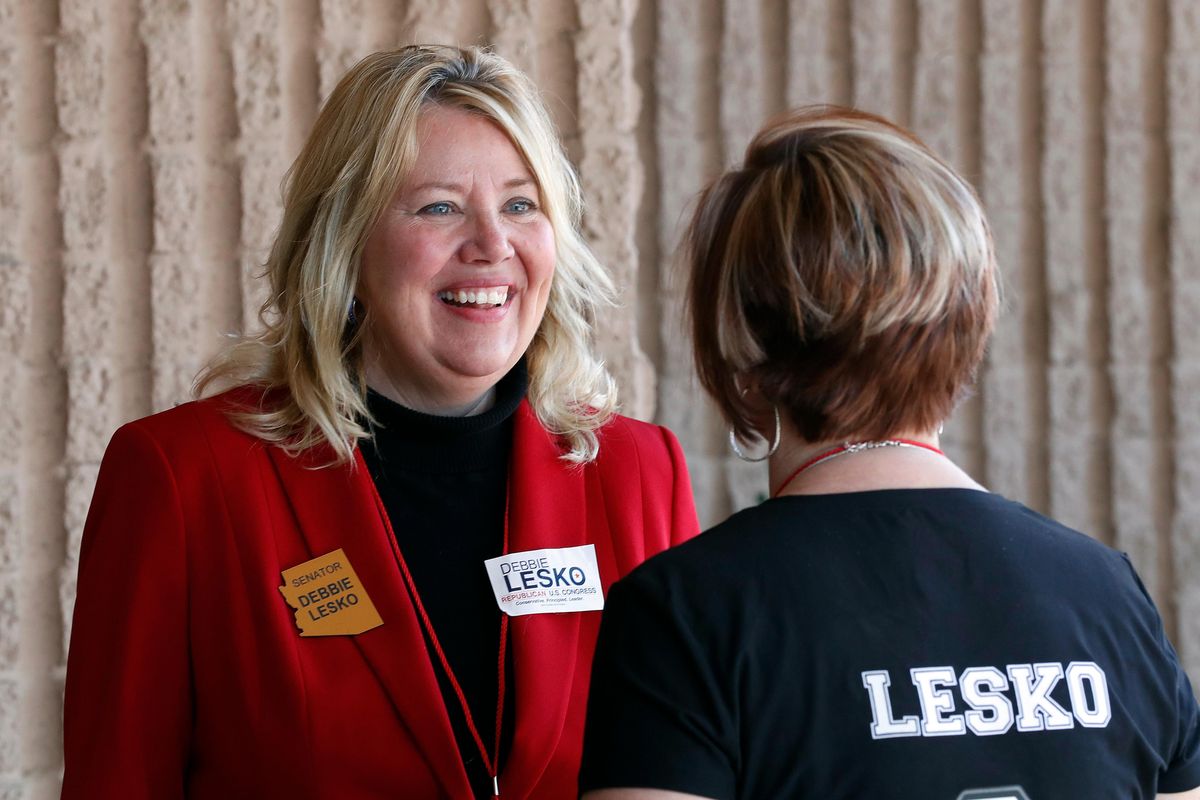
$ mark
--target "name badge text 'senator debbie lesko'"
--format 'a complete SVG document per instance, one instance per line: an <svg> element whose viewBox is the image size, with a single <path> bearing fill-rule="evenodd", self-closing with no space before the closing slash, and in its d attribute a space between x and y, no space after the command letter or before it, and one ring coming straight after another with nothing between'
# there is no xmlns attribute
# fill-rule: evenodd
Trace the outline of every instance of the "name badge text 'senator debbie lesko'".
<svg viewBox="0 0 1200 800"><path fill-rule="evenodd" d="M281 572L285 585L277 587L289 605L295 609L295 619L302 637L360 634L383 624L382 620L341 548Z"/></svg>

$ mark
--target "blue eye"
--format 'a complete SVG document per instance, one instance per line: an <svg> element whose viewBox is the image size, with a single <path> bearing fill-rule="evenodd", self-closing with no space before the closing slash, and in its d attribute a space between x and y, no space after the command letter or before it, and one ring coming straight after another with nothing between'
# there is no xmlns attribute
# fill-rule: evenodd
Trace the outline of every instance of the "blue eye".
<svg viewBox="0 0 1200 800"><path fill-rule="evenodd" d="M453 205L448 202L436 202L428 205L420 209L418 213L428 215L433 215L438 216L453 213L454 209Z"/></svg>
<svg viewBox="0 0 1200 800"><path fill-rule="evenodd" d="M537 207L533 201L523 198L511 200L508 206L508 211L515 213L522 214L531 212L537 210Z"/></svg>

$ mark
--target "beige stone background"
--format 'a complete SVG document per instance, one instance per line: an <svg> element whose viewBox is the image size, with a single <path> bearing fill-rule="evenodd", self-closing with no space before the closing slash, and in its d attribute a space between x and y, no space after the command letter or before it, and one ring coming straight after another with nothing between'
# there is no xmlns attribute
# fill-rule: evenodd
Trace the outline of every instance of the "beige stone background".
<svg viewBox="0 0 1200 800"><path fill-rule="evenodd" d="M880 111L914 128L977 184L989 210L1007 283L1008 308L973 398L945 430L950 451L984 483L1132 554L1195 677L1200 673L1200 235L1200 0L170 0L0 0L0 800L56 797L61 767L60 697L79 536L104 443L119 423L180 402L204 358L252 318L263 289L253 278L277 220L280 179L326 94L345 67L370 50L407 42L493 43L541 84L587 187L589 235L624 287L625 307L603 319L599 334L623 385L626 412L670 424L685 443L703 521L712 522L761 494L765 476L728 456L721 426L693 384L671 256L690 198L718 168L733 161L766 115L802 101L835 101Z"/></svg>

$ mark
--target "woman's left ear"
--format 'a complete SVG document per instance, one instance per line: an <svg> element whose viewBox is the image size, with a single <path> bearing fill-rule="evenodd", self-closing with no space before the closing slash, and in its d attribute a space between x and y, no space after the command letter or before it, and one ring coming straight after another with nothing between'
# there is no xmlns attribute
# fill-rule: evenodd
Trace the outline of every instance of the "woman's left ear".
<svg viewBox="0 0 1200 800"><path fill-rule="evenodd" d="M739 391L739 396L749 404L760 406L765 410L773 405L764 398L761 392L758 377L751 371L744 371L739 374L735 381L735 385Z"/></svg>

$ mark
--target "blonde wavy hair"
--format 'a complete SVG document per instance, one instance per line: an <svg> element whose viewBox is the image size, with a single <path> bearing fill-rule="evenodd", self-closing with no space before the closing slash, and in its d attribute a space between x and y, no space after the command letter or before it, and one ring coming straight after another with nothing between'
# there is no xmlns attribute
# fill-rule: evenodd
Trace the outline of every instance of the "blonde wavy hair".
<svg viewBox="0 0 1200 800"><path fill-rule="evenodd" d="M416 127L421 111L432 104L482 114L505 131L530 168L539 188L542 208L555 231L556 265L545 315L526 354L529 379L528 400L542 426L565 441L563 460L579 464L594 459L600 446L596 432L616 411L615 383L593 350L592 323L598 307L614 304L615 285L583 240L579 229L583 206L579 183L537 89L527 77L499 55L476 48L411 46L368 55L345 75L326 102L303 149L286 177L282 221L265 267L272 291L260 311L262 331L242 336L204 368L196 383L197 396L219 387L248 386L262 389L263 402L240 406L229 413L236 426L293 454L325 443L333 449L335 463L352 463L358 440L369 437L361 338L369 311L354 325L347 320L358 282L362 249L380 216L411 169L417 154Z"/></svg>

